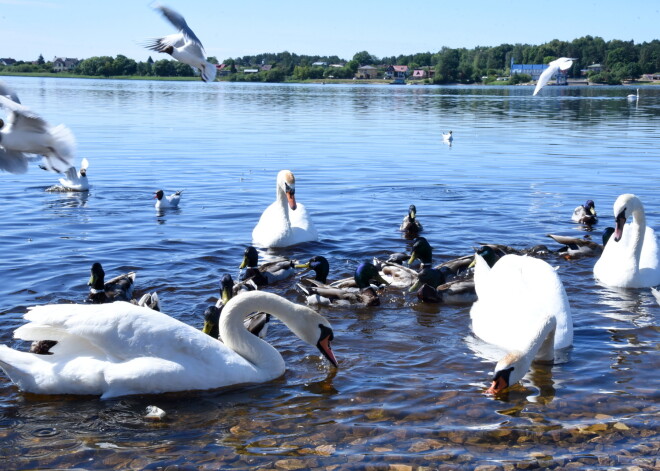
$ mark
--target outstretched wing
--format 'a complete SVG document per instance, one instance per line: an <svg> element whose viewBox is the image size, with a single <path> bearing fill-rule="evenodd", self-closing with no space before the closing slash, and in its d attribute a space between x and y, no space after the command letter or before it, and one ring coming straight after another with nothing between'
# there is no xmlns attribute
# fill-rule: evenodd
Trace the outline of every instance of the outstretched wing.
<svg viewBox="0 0 660 471"><path fill-rule="evenodd" d="M153 7L161 12L170 22L170 23L186 36L189 40L196 43L203 48L203 46L200 40L190 28L187 24L183 16L178 13L170 8L161 5L157 5Z"/></svg>

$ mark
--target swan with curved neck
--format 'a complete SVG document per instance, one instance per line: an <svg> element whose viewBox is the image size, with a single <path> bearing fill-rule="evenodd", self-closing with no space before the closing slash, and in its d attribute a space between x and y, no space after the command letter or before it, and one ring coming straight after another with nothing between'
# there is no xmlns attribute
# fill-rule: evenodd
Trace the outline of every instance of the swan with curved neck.
<svg viewBox="0 0 660 471"><path fill-rule="evenodd" d="M295 178L291 170L283 170L278 173L276 187L276 199L262 214L259 221L253 230L252 236L254 244L265 248L276 247L288 247L299 243L318 240L318 234L303 204L296 201L295 196Z"/></svg>
<svg viewBox="0 0 660 471"><path fill-rule="evenodd" d="M573 328L570 306L562 282L553 268L543 260L527 256L506 255L498 260L491 268L481 255L477 252L474 279L478 299L473 305L470 312L473 333L482 340L506 350L507 354L498 363L490 392L496 393L520 380L527 372L533 360L552 360L555 350L572 346Z"/></svg>
<svg viewBox="0 0 660 471"><path fill-rule="evenodd" d="M597 280L608 286L622 288L641 288L655 286L660 284L660 253L654 230L646 225L644 206L639 198L632 194L623 194L618 197L614 204L613 209L616 224L614 233L605 247L601 256L594 266L594 275ZM632 216L632 221L626 224L627 219Z"/></svg>
<svg viewBox="0 0 660 471"><path fill-rule="evenodd" d="M330 345L333 338L332 328L325 318L309 308L295 304L272 293L253 291L240 294L230 300L224 308L220 323L220 334L225 343L221 343L202 332L167 315L125 302L97 305L47 305L34 307L24 316L30 322L15 330L14 337L21 339L53 338L59 342L48 356L14 350L5 345L0 345L0 366L22 391L43 394L100 395L104 398L135 394L154 394L166 392L213 389L235 385L266 382L281 376L285 370L284 360L274 347L248 332L243 325L243 320L249 313L259 310L275 315L301 339L317 348L333 365L338 366Z"/></svg>

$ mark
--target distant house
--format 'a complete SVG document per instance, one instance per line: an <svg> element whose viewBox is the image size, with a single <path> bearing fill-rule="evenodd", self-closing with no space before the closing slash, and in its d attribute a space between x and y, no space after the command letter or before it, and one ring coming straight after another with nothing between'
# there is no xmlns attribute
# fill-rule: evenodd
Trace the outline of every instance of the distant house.
<svg viewBox="0 0 660 471"><path fill-rule="evenodd" d="M231 66L228 64L223 63L223 64L216 64L217 74L220 76L226 76L230 74L231 72Z"/></svg>
<svg viewBox="0 0 660 471"><path fill-rule="evenodd" d="M341 68L345 66L345 64L330 64L329 67L336 68Z"/></svg>
<svg viewBox="0 0 660 471"><path fill-rule="evenodd" d="M409 74L409 70L408 66L404 65L389 65L386 71L385 77L388 79L394 79L405 80Z"/></svg>
<svg viewBox="0 0 660 471"><path fill-rule="evenodd" d="M587 72L591 72L598 73L602 72L603 68L604 67L600 64L593 64L588 66L587 67Z"/></svg>
<svg viewBox="0 0 660 471"><path fill-rule="evenodd" d="M549 65L544 64L517 64L511 63L510 75L519 74L523 74L530 75L533 80L537 80L543 72Z"/></svg>
<svg viewBox="0 0 660 471"><path fill-rule="evenodd" d="M248 74L258 73L259 71L259 69L254 68L246 69L248 68L244 69L243 68L243 73Z"/></svg>
<svg viewBox="0 0 660 471"><path fill-rule="evenodd" d="M10 66L16 63L16 60L12 58L0 58L0 65L6 66Z"/></svg>
<svg viewBox="0 0 660 471"><path fill-rule="evenodd" d="M434 76L434 70L430 68L427 68L423 69L414 69L412 74L411 79L416 80L420 80L430 78Z"/></svg>
<svg viewBox="0 0 660 471"><path fill-rule="evenodd" d="M643 74L642 76L642 80L649 81L660 81L660 72L656 72L658 73L648 74Z"/></svg>
<svg viewBox="0 0 660 471"><path fill-rule="evenodd" d="M317 67L327 67L328 65L328 63L327 62L320 61L312 63L312 66Z"/></svg>
<svg viewBox="0 0 660 471"><path fill-rule="evenodd" d="M273 66L269 64L264 64L266 65L262 65L260 68L261 71L268 71L272 70Z"/></svg>
<svg viewBox="0 0 660 471"><path fill-rule="evenodd" d="M365 65L360 67L357 69L356 78L361 79L373 79L377 78L378 73L378 69L374 67L369 65Z"/></svg>
<svg viewBox="0 0 660 471"><path fill-rule="evenodd" d="M80 61L75 58L69 58L55 57L52 62L53 66L52 66L54 71L57 72L70 71L74 69L78 65Z"/></svg>

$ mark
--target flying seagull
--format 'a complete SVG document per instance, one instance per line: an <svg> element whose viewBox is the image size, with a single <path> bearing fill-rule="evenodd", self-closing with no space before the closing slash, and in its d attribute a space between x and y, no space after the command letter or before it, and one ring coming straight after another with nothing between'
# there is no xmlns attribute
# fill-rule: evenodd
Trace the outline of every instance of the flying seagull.
<svg viewBox="0 0 660 471"><path fill-rule="evenodd" d="M560 70L565 71L572 67L573 61L577 59L571 58L562 57L550 62L547 67L540 76L533 94L535 97L539 91L545 86L552 76Z"/></svg>
<svg viewBox="0 0 660 471"><path fill-rule="evenodd" d="M187 24L183 16L170 8L157 4L153 4L154 9L159 10L164 16L180 32L163 37L153 39L146 46L147 48L158 52L170 54L173 58L181 62L189 65L199 70L203 81L207 82L211 82L215 80L217 70L214 64L209 63L206 58L203 46L199 39Z"/></svg>
<svg viewBox="0 0 660 471"><path fill-rule="evenodd" d="M36 158L25 154L38 154L44 157L43 165L48 170L63 173L71 166L74 158L75 140L73 134L69 128L62 124L53 127L37 114L26 107L0 94L0 106L10 111L6 122L0 119L0 169L15 174L26 172L30 161Z"/></svg>

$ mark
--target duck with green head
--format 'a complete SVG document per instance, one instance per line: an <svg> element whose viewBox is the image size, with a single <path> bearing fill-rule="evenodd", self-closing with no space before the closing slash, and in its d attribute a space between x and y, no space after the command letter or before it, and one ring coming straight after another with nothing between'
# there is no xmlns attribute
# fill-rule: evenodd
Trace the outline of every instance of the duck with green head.
<svg viewBox="0 0 660 471"><path fill-rule="evenodd" d="M327 283L327 278L329 274L329 262L325 257L321 256L314 256L309 259L309 261L303 264L296 264L294 268L306 269L302 273L303 275L308 272L313 271L315 275L314 279L322 283Z"/></svg>
<svg viewBox="0 0 660 471"><path fill-rule="evenodd" d="M241 281L251 279L260 287L262 287L285 279L294 274L294 270L295 262L288 260L283 260L265 263L261 265L258 264L258 252L254 246L248 246L245 250L243 260L239 268L246 271L241 276Z"/></svg>
<svg viewBox="0 0 660 471"><path fill-rule="evenodd" d="M416 217L416 213L417 213L415 205L411 204L409 207L408 214L404 217L399 230L405 234L406 238L412 238L416 237L423 229L422 225Z"/></svg>
<svg viewBox="0 0 660 471"><path fill-rule="evenodd" d="M100 263L96 262L91 266L91 275L88 284L90 291L88 299L95 304L107 303L117 301L130 301L132 298L136 274L132 272L120 275L105 283L105 273Z"/></svg>

